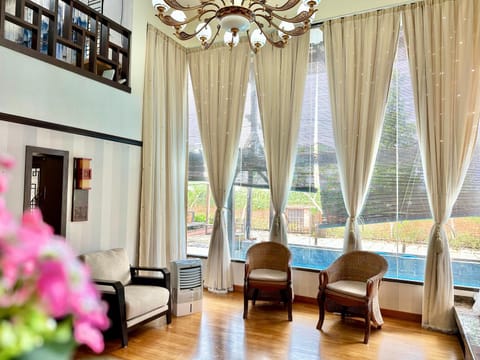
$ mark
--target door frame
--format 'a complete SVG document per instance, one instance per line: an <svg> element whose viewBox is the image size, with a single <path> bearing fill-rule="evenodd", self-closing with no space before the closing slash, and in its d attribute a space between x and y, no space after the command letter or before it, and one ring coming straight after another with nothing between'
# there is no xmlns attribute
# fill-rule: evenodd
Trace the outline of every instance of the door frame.
<svg viewBox="0 0 480 360"><path fill-rule="evenodd" d="M61 216L61 234L64 238L66 235L67 204L68 178L69 152L61 150L39 147L26 145L25 164L24 187L24 195L23 210L26 211L30 209L32 162L33 156L39 155L54 156L61 157L63 169L62 173Z"/></svg>

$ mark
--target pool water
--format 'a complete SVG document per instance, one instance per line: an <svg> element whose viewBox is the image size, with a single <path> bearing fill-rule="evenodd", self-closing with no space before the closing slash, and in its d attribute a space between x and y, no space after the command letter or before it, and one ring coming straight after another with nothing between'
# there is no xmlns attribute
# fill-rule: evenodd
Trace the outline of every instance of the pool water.
<svg viewBox="0 0 480 360"><path fill-rule="evenodd" d="M381 252L377 252L387 260L389 268L384 278L423 282L424 280L425 257L417 255L399 254ZM293 255L292 265L297 268L313 269L318 270L325 269L337 258L343 253L338 249L330 249L315 247L288 245ZM458 287L476 288L480 288L480 262L472 261L452 260L452 266L454 285ZM245 260L245 254L248 247L243 247L233 251L232 258L236 259Z"/></svg>

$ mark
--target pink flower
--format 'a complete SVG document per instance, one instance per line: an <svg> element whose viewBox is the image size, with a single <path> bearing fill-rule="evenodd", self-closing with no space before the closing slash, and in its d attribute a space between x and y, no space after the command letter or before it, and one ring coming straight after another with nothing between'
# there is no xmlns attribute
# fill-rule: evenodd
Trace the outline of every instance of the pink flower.
<svg viewBox="0 0 480 360"><path fill-rule="evenodd" d="M60 261L52 260L47 260L40 265L40 274L37 283L37 290L40 298L47 308L49 312L53 317L58 318L62 317L68 314L70 310L69 301L69 292L68 279L65 273L63 265Z"/></svg>
<svg viewBox="0 0 480 360"><path fill-rule="evenodd" d="M22 311L33 307L45 316L43 321L57 320L61 322L73 320L74 324L73 335L78 342L86 344L95 352L102 352L104 345L101 330L108 328L107 305L102 301L99 293L93 284L87 267L81 263L63 238L54 235L51 227L43 222L40 210L36 209L24 213L20 225L13 217L6 207L2 194L7 190L7 178L2 169L10 169L14 164L13 158L0 155L0 308L7 316L4 321L10 322L11 327L17 322L9 315L22 316L29 316L29 311ZM41 331L36 335L43 336ZM39 331L35 327L31 331Z"/></svg>
<svg viewBox="0 0 480 360"><path fill-rule="evenodd" d="M5 205L5 202L3 198L0 198L0 249L3 242L4 242L8 239L5 239L12 234L15 230L16 228L16 224L11 214L8 210Z"/></svg>
<svg viewBox="0 0 480 360"><path fill-rule="evenodd" d="M0 174L0 193L5 193L7 191L8 187L8 180L6 176L2 174Z"/></svg>
<svg viewBox="0 0 480 360"><path fill-rule="evenodd" d="M0 167L2 167L6 169L12 169L15 165L15 160L12 156L4 154L2 155L0 155Z"/></svg>
<svg viewBox="0 0 480 360"><path fill-rule="evenodd" d="M102 333L96 328L92 327L90 323L83 321L79 321L74 323L74 336L76 341L81 344L85 344L91 348L94 352L99 353L103 351L104 347L104 343Z"/></svg>

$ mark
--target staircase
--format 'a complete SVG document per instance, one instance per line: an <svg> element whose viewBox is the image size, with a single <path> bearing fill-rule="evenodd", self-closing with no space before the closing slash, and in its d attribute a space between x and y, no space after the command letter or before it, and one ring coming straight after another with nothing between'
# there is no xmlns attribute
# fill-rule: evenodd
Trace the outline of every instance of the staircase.
<svg viewBox="0 0 480 360"><path fill-rule="evenodd" d="M88 6L94 10L100 13L103 13L103 0L88 0Z"/></svg>

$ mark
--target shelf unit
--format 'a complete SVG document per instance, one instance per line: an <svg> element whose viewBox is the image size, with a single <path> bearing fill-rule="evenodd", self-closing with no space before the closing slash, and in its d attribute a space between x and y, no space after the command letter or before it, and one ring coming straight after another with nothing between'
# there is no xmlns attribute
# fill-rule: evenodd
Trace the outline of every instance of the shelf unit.
<svg viewBox="0 0 480 360"><path fill-rule="evenodd" d="M111 20L77 0L0 0L0 45L4 46L88 77L123 90L130 92L129 81L129 68L131 32L127 29Z"/></svg>

